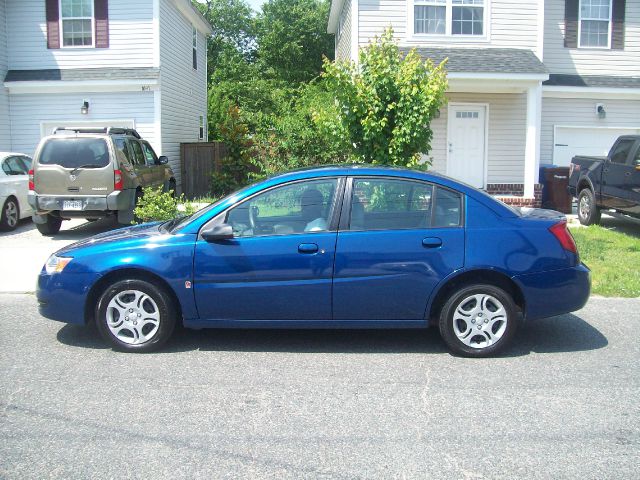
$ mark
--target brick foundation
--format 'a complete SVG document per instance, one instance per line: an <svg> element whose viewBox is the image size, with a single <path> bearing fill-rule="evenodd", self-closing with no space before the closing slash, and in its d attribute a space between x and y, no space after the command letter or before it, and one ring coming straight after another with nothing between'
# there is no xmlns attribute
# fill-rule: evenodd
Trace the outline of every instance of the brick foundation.
<svg viewBox="0 0 640 480"><path fill-rule="evenodd" d="M507 204L514 206L539 208L541 206L543 185L537 183L534 187L534 198L524 198L524 184L487 184L485 191L495 197Z"/></svg>

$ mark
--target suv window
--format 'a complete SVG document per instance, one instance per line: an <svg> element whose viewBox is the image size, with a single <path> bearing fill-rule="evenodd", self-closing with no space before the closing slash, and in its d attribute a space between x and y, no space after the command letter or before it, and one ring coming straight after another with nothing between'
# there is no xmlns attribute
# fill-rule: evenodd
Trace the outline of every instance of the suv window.
<svg viewBox="0 0 640 480"><path fill-rule="evenodd" d="M151 166L157 164L157 157L155 153L149 144L145 142L142 142L142 147L147 165Z"/></svg>
<svg viewBox="0 0 640 480"><path fill-rule="evenodd" d="M611 155L611 162L621 164L625 164L634 141L630 139L620 141L615 147Z"/></svg>
<svg viewBox="0 0 640 480"><path fill-rule="evenodd" d="M39 157L39 163L46 165L57 165L67 168L100 168L109 165L110 161L109 153L106 142L103 138L88 138L76 137L74 138L52 138L45 143Z"/></svg>
<svg viewBox="0 0 640 480"><path fill-rule="evenodd" d="M353 191L350 221L350 230L378 230L427 228L431 222L431 214L433 186L422 182L391 179L355 179L353 183Z"/></svg>
<svg viewBox="0 0 640 480"><path fill-rule="evenodd" d="M129 145L131 149L132 153L133 159L132 163L139 165L145 165L145 160L143 152L139 142L133 140L129 140Z"/></svg>
<svg viewBox="0 0 640 480"><path fill-rule="evenodd" d="M130 152L125 138L114 138L114 143L116 148L118 152L122 153L129 163L132 163L132 156Z"/></svg>
<svg viewBox="0 0 640 480"><path fill-rule="evenodd" d="M233 226L235 235L239 237L311 233L327 231L333 214L337 182L336 178L298 182L275 188L254 197L231 209L227 215L226 222Z"/></svg>

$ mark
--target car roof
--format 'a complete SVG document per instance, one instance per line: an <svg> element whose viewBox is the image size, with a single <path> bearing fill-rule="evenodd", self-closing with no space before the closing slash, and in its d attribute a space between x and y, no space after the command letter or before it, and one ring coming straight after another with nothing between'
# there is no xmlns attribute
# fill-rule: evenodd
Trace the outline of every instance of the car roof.
<svg viewBox="0 0 640 480"><path fill-rule="evenodd" d="M31 155L25 154L26 153L12 152L4 152L0 151L0 159L3 159L9 156L26 156L31 158Z"/></svg>

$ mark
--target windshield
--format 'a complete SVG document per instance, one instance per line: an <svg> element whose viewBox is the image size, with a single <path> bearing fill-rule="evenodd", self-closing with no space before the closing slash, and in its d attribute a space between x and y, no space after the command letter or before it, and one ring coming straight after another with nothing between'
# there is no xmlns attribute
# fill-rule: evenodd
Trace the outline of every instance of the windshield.
<svg viewBox="0 0 640 480"><path fill-rule="evenodd" d="M107 145L104 139L100 138L54 138L47 141L43 147L38 160L39 163L45 165L57 165L67 168L101 168L109 165L110 159Z"/></svg>

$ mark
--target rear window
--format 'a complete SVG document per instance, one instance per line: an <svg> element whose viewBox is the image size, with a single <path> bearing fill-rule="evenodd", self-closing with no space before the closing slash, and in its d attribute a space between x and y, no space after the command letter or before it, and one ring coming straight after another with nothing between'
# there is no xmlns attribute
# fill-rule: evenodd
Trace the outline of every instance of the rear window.
<svg viewBox="0 0 640 480"><path fill-rule="evenodd" d="M46 165L57 165L67 168L99 168L107 166L110 162L107 144L104 139L98 138L56 138L46 142L40 154L39 163Z"/></svg>

